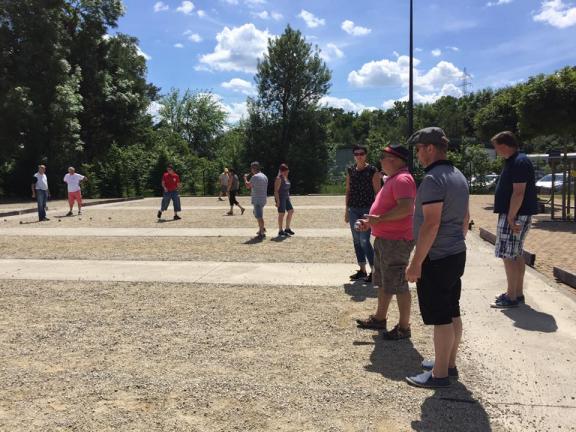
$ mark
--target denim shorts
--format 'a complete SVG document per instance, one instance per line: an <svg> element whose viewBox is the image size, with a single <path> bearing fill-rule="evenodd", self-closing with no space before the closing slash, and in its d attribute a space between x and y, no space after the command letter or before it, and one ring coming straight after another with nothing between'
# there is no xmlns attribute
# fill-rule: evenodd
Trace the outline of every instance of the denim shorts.
<svg viewBox="0 0 576 432"><path fill-rule="evenodd" d="M253 213L256 219L263 219L263 211L265 204L257 203L253 203Z"/></svg>

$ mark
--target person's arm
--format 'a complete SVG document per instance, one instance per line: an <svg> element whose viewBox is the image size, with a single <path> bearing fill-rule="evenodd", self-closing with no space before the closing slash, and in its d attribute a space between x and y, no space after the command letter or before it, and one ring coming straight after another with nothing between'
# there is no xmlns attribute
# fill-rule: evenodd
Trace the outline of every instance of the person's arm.
<svg viewBox="0 0 576 432"><path fill-rule="evenodd" d="M162 188L164 192L167 192L167 189L165 185L164 179L162 179L161 186L162 184Z"/></svg>
<svg viewBox="0 0 576 432"><path fill-rule="evenodd" d="M465 239L469 230L470 215L470 211L468 206L466 214L464 218L463 227L463 233Z"/></svg>
<svg viewBox="0 0 576 432"><path fill-rule="evenodd" d="M526 183L513 183L513 191L511 196L508 214L507 219L510 226L513 232L516 233L520 232L521 226L516 223L517 214L523 202L526 189Z"/></svg>
<svg viewBox="0 0 576 432"><path fill-rule="evenodd" d="M349 223L349 204L350 184L350 178L349 174L346 175L345 186L345 212L344 219L345 223Z"/></svg>
<svg viewBox="0 0 576 432"><path fill-rule="evenodd" d="M422 206L423 216L423 222L420 228L413 257L406 271L406 279L410 282L415 282L420 278L422 265L430 250L436 238L440 225L443 206L443 202L433 202L435 203L426 204Z"/></svg>
<svg viewBox="0 0 576 432"><path fill-rule="evenodd" d="M31 184L32 198L35 198L36 197L35 188L35 184L37 181L37 180L34 176L34 182Z"/></svg>
<svg viewBox="0 0 576 432"><path fill-rule="evenodd" d="M370 214L367 219L367 223L370 227L381 223L386 222L397 220L405 218L413 213L414 203L414 198L401 198L396 201L397 205L385 213L380 215L376 215Z"/></svg>
<svg viewBox="0 0 576 432"><path fill-rule="evenodd" d="M253 188L252 187L251 181L248 180L248 175L246 174L245 173L244 178L245 186L249 189Z"/></svg>
<svg viewBox="0 0 576 432"><path fill-rule="evenodd" d="M375 195L376 193L377 195L380 190L382 185L382 178L381 174L377 171L376 171L372 179L372 183Z"/></svg>
<svg viewBox="0 0 576 432"><path fill-rule="evenodd" d="M281 179L278 177L276 177L274 185L274 195L276 207L278 207L279 203L279 190L281 186Z"/></svg>
<svg viewBox="0 0 576 432"><path fill-rule="evenodd" d="M82 183L82 181L86 181L89 179L85 176L83 176L81 180Z"/></svg>

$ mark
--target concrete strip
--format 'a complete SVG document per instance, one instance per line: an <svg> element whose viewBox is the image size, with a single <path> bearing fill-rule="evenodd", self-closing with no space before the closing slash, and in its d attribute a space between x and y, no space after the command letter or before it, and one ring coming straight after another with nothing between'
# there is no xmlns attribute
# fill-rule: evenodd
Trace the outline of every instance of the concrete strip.
<svg viewBox="0 0 576 432"><path fill-rule="evenodd" d="M209 283L277 285L280 281L283 285L302 286L327 286L340 284L342 280L347 280L355 265L329 264L289 263L189 262L97 260L29 260L5 259L0 261L0 279L51 280L96 281L111 281L150 282L155 281L192 283L196 282Z"/></svg>
<svg viewBox="0 0 576 432"><path fill-rule="evenodd" d="M120 210L135 210L155 212L159 210L159 205L155 206L123 206L120 204L114 204L116 205L94 207L89 210L91 212L95 210L101 211ZM305 209L310 210L322 210L331 209L344 210L346 207L339 205L301 205L295 206L295 210L301 210ZM187 211L204 210L220 210L224 212L229 211L229 206L225 205L217 206L181 206L183 212ZM251 205L246 203L247 210L251 210ZM172 213L172 208L170 208L166 211L170 214ZM235 207L235 213L238 213L238 209Z"/></svg>
<svg viewBox="0 0 576 432"><path fill-rule="evenodd" d="M61 237L65 236L70 237L230 237L234 236L239 237L254 237L256 233L256 228L40 228L19 227L15 228L0 228L0 236L32 236L36 237L40 236ZM350 229L346 228L336 228L332 229L299 229L297 233L297 237L346 237L350 236Z"/></svg>

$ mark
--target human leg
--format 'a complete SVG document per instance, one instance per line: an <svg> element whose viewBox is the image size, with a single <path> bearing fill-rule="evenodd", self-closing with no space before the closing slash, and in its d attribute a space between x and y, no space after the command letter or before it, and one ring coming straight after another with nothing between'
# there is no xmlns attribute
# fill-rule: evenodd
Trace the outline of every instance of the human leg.
<svg viewBox="0 0 576 432"><path fill-rule="evenodd" d="M44 220L46 217L46 210L47 192L43 190L37 189L36 192L36 196L38 212L38 216L40 221Z"/></svg>
<svg viewBox="0 0 576 432"><path fill-rule="evenodd" d="M349 208L349 222L351 229L354 249L357 261L361 272L366 273L366 256L363 248L361 244L361 233L355 229L355 224L358 219L361 218L363 214L361 209L353 208Z"/></svg>

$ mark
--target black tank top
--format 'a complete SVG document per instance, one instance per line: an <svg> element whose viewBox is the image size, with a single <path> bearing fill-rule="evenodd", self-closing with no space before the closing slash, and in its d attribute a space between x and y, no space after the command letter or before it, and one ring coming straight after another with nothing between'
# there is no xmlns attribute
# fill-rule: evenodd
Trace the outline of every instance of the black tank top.
<svg viewBox="0 0 576 432"><path fill-rule="evenodd" d="M375 198L375 194L372 180L375 173L376 175L377 169L368 163L365 168L357 171L356 166L348 167L349 183L350 188L349 193L348 206L354 208L362 208L371 207L372 204Z"/></svg>

